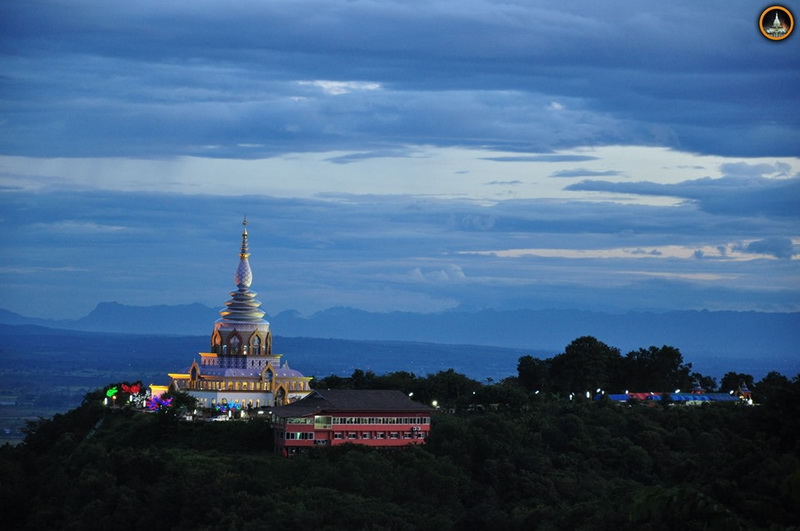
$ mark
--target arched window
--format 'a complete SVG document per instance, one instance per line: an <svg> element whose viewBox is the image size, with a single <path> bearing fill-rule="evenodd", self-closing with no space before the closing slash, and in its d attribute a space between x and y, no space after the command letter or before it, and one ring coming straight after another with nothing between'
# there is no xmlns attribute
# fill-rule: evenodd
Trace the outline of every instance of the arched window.
<svg viewBox="0 0 800 531"><path fill-rule="evenodd" d="M229 351L231 355L238 355L241 343L241 340L238 335L234 335L229 338L228 344L229 346Z"/></svg>
<svg viewBox="0 0 800 531"><path fill-rule="evenodd" d="M258 335L254 335L252 343L253 349L253 354L256 355L261 355L261 339Z"/></svg>

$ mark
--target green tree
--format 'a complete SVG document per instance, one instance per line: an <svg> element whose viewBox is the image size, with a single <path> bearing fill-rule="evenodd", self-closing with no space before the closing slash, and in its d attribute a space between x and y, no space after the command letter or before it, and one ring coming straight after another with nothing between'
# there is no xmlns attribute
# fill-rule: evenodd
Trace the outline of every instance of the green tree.
<svg viewBox="0 0 800 531"><path fill-rule="evenodd" d="M395 371L377 377L375 384L378 389L394 389L402 391L407 394L416 391L418 386L418 379L416 375L410 372L404 371Z"/></svg>
<svg viewBox="0 0 800 531"><path fill-rule="evenodd" d="M506 385L502 384L486 385L479 388L473 396L472 403L481 405L487 408L495 407L501 409L508 409L514 411L519 411L527 402L527 395L520 387L513 385Z"/></svg>
<svg viewBox="0 0 800 531"><path fill-rule="evenodd" d="M754 386L754 381L753 376L745 373L738 373L730 371L726 373L721 380L719 390L721 392L738 391L742 384L746 385L751 391Z"/></svg>
<svg viewBox="0 0 800 531"><path fill-rule="evenodd" d="M621 376L624 380L623 387L645 391L671 391L675 389L687 390L692 385L691 364L684 364L682 355L677 348L665 345L659 348L654 346L629 352L622 361Z"/></svg>
<svg viewBox="0 0 800 531"><path fill-rule="evenodd" d="M353 389L375 389L377 378L373 371L364 371L360 369L355 369L350 378L352 382Z"/></svg>
<svg viewBox="0 0 800 531"><path fill-rule="evenodd" d="M787 396L790 390L791 382L787 377L776 371L771 371L759 381L755 383L753 391L756 393L758 401L768 401L779 400Z"/></svg>
<svg viewBox="0 0 800 531"><path fill-rule="evenodd" d="M717 391L717 382L715 378L708 376L703 375L697 372L692 372L690 376L693 384L698 384L703 390L708 391Z"/></svg>
<svg viewBox="0 0 800 531"><path fill-rule="evenodd" d="M418 382L418 392L414 393L414 398L424 403L430 403L435 400L441 406L451 407L459 405L464 405L470 402L473 394L481 387L480 383L456 372L453 368L427 376Z"/></svg>
<svg viewBox="0 0 800 531"><path fill-rule="evenodd" d="M180 391L170 391L169 393L165 393L164 397L172 397L173 399L170 408L178 414L194 410L197 406L197 399L188 393Z"/></svg>
<svg viewBox="0 0 800 531"><path fill-rule="evenodd" d="M526 389L532 391L539 390L544 391L549 389L550 370L551 360L535 358L530 355L526 355L519 358L517 368L519 384Z"/></svg>
<svg viewBox="0 0 800 531"><path fill-rule="evenodd" d="M350 378L346 378L336 375L330 375L314 381L314 388L319 389L352 389L352 381Z"/></svg>
<svg viewBox="0 0 800 531"><path fill-rule="evenodd" d="M582 394L587 391L594 392L596 388L608 390L618 372L621 357L619 349L611 347L591 336L583 336L573 341L566 347L564 352L552 358L550 365L550 373L553 390L561 392L574 392Z"/></svg>
<svg viewBox="0 0 800 531"><path fill-rule="evenodd" d="M641 488L634 493L630 511L630 520L638 525L649 524L655 529L742 529L742 522L731 511L705 493L700 491L694 485L679 485L674 487L653 486Z"/></svg>

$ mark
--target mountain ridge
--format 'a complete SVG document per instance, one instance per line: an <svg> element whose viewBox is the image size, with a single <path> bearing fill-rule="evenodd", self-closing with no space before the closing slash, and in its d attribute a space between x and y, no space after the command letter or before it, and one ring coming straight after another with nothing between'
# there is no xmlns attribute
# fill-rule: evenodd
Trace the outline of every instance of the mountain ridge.
<svg viewBox="0 0 800 531"><path fill-rule="evenodd" d="M455 310L429 314L406 312L379 313L344 307L335 307L306 316L290 309L268 317L274 334L285 337L324 338L352 340L417 342L459 345L475 345L552 352L560 351L575 338L590 335L625 352L653 345L672 345L680 348L686 357L744 357L756 359L780 359L783 365L800 364L800 313L776 313L721 311L628 312L623 315L584 310L485 309L471 312ZM113 302L103 302L87 315L77 320L59 320L31 318L0 309L0 323L15 325L29 324L67 330L153 335L209 335L219 311L198 303L177 305L129 306Z"/></svg>

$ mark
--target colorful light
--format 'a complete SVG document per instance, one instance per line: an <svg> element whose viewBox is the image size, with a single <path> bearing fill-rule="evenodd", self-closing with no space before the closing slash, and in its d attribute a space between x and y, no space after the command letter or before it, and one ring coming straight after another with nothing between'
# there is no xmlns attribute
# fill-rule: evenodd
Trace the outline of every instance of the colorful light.
<svg viewBox="0 0 800 531"><path fill-rule="evenodd" d="M231 411L238 411L242 410L243 406L242 404L234 403L226 403L222 404L218 404L213 407L221 413L225 413Z"/></svg>
<svg viewBox="0 0 800 531"><path fill-rule="evenodd" d="M139 394L141 390L141 384L137 383L132 385L123 384L121 385L122 389L123 392L132 394L133 395Z"/></svg>
<svg viewBox="0 0 800 531"><path fill-rule="evenodd" d="M112 397L119 392L117 386L115 386L110 388L106 391L106 396L108 397Z"/></svg>
<svg viewBox="0 0 800 531"><path fill-rule="evenodd" d="M161 409L170 407L172 405L173 397L164 398L157 396L155 396L148 400L147 401L147 406L148 410L152 411L156 411Z"/></svg>

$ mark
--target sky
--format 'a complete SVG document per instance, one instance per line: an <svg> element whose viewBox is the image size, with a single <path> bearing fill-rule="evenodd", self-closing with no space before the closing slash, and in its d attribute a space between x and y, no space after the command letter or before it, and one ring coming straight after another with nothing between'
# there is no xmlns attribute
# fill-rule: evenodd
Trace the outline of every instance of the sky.
<svg viewBox="0 0 800 531"><path fill-rule="evenodd" d="M232 290L243 216L247 216L255 290L269 315L292 309L306 315L338 305L374 311L438 312L456 309L571 308L610 312L690 310L800 312L800 59L798 34L777 43L762 37L757 25L763 5L747 1L489 1L195 0L189 1L5 0L0 11L0 308L34 317L78 319L106 300L136 306L197 303L220 308ZM800 3L785 3L799 17Z"/></svg>

